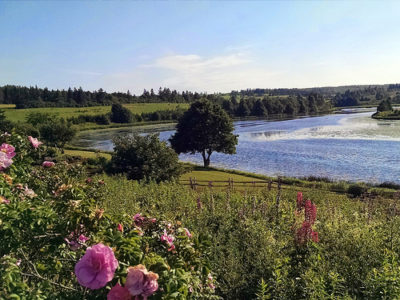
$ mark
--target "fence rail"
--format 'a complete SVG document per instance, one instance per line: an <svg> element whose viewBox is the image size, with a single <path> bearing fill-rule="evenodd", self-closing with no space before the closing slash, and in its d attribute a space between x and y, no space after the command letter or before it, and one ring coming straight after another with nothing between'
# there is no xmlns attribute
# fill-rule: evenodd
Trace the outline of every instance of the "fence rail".
<svg viewBox="0 0 400 300"><path fill-rule="evenodd" d="M238 187L255 188L260 188L264 187L271 191L272 185L275 184L280 188L281 184L280 178L278 178L278 181L271 181L273 180L268 181L264 180L244 181L234 181L231 177L227 180L198 180L194 177L190 177L189 179L183 180L179 180L179 184L190 186L194 191L199 187L207 187L212 188L217 187L234 188Z"/></svg>

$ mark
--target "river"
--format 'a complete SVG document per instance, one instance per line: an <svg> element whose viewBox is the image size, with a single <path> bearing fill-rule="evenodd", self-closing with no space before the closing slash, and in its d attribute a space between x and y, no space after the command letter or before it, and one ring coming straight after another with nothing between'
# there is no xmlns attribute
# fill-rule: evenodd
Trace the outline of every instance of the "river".
<svg viewBox="0 0 400 300"><path fill-rule="evenodd" d="M280 121L269 121L263 120L235 122L235 133L239 135L239 141L236 155L227 155L213 152L210 165L214 166L274 176L303 177L310 176L327 177L334 180L359 181L374 183L381 183L387 181L400 183L400 121L389 121L375 120L370 117L373 112L369 111L335 114L314 117L305 117L296 119ZM107 131L83 133L80 137L79 144L92 148L104 150L112 150L113 146L111 139L117 134L129 132L133 129L126 129L119 131L113 130ZM180 155L180 160L202 164L201 154L190 155ZM166 140L175 132L171 129L158 131L162 140Z"/></svg>

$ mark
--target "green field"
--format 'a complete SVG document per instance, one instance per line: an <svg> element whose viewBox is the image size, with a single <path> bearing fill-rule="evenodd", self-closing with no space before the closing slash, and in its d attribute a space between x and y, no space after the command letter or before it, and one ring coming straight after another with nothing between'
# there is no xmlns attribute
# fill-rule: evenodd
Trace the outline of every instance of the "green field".
<svg viewBox="0 0 400 300"><path fill-rule="evenodd" d="M47 113L56 114L60 117L66 118L75 117L82 115L90 115L105 114L111 111L111 106L104 106L82 107L69 107L41 108L19 109L14 109L15 105L0 105L0 109L4 109L7 118L12 121L25 121L26 116L30 113L33 112ZM189 107L189 104L185 103L136 103L134 104L125 104L124 106L128 108L133 114L150 113L155 111L166 110L174 110L178 108L182 108L185 109Z"/></svg>

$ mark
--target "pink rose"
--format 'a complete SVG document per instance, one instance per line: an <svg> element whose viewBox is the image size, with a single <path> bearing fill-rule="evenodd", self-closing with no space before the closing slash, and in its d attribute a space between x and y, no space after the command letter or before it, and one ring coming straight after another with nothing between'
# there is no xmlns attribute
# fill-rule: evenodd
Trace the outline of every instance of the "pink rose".
<svg viewBox="0 0 400 300"><path fill-rule="evenodd" d="M46 168L50 168L54 166L55 164L54 162L48 161L44 161L42 164L42 166Z"/></svg>
<svg viewBox="0 0 400 300"><path fill-rule="evenodd" d="M149 296L153 294L158 288L158 275L152 272L148 272L144 265L138 265L137 266L128 268L128 273L126 281L125 286L129 291L132 296L137 296L141 295L145 300Z"/></svg>
<svg viewBox="0 0 400 300"><path fill-rule="evenodd" d="M168 235L165 229L164 228L164 233L161 237L161 241L164 242L166 242L169 247L171 247L167 250L170 251L171 251L175 249L175 244L174 246L173 242L175 238L171 235Z"/></svg>
<svg viewBox="0 0 400 300"><path fill-rule="evenodd" d="M44 143L41 142L37 140L39 139L35 138L31 137L33 136L28 136L28 138L31 144L35 149L39 147L39 146Z"/></svg>
<svg viewBox="0 0 400 300"><path fill-rule="evenodd" d="M16 155L15 150L16 149L12 146L8 144L4 143L0 146L0 151L1 151L7 154L7 157L11 159L12 158Z"/></svg>
<svg viewBox="0 0 400 300"><path fill-rule="evenodd" d="M111 248L100 243L88 248L87 249L85 254L75 266L75 274L79 283L83 286L92 289L98 289L104 287L107 283L113 279L115 271L118 266L118 262Z"/></svg>
<svg viewBox="0 0 400 300"><path fill-rule="evenodd" d="M117 226L117 230L121 232L123 232L123 225L119 223Z"/></svg>
<svg viewBox="0 0 400 300"><path fill-rule="evenodd" d="M131 300L132 297L127 288L123 287L118 283L109 291L109 292L107 295L107 300Z"/></svg>
<svg viewBox="0 0 400 300"><path fill-rule="evenodd" d="M13 162L13 161L8 155L8 154L2 151L0 151L0 171L1 171L9 167Z"/></svg>

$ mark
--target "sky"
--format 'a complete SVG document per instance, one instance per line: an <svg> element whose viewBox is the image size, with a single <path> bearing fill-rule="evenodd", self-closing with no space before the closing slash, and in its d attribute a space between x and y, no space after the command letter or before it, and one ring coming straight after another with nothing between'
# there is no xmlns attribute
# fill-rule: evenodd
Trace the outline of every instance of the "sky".
<svg viewBox="0 0 400 300"><path fill-rule="evenodd" d="M362 84L400 83L400 1L212 1L190 1L186 2L152 1L0 1L0 86L8 84L66 89L70 87L81 87L85 90L128 91L139 95L146 89L166 87L180 91L186 90L211 93L252 88L292 88Z"/></svg>

